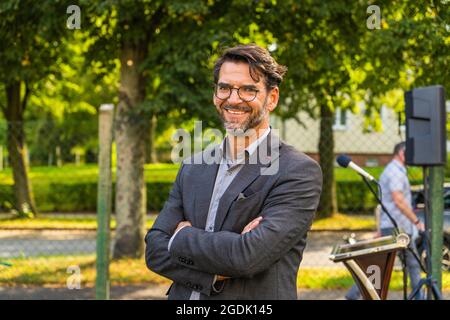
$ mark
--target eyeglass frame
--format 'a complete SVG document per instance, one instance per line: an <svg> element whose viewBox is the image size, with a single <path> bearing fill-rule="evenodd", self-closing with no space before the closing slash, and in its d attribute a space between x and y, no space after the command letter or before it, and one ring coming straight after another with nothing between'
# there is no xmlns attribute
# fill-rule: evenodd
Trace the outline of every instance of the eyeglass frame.
<svg viewBox="0 0 450 320"><path fill-rule="evenodd" d="M242 88L248 87L250 86L246 85L236 88L237 87L231 87L231 86L227 89L229 89L229 93L228 97L224 98L222 98L218 97L217 92L217 90L219 83L215 84L214 85L214 94L219 100L223 100L224 101L230 98L232 93L232 90L237 90L238 97L243 101L246 102L251 102L255 100L258 94L261 90L255 88L251 88L256 92L253 98L254 99L248 100L243 99L239 93L239 90Z"/></svg>

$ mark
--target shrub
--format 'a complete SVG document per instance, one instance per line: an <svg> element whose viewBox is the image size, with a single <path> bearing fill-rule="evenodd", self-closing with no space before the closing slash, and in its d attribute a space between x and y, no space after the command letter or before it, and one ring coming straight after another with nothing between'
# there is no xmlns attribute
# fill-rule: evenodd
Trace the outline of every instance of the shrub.
<svg viewBox="0 0 450 320"><path fill-rule="evenodd" d="M97 197L97 183L93 182L65 183L56 183L52 182L47 184L43 183L37 183L33 185L33 190L38 212L92 212L96 211ZM147 183L147 211L160 211L168 197L172 184L171 182L157 182L153 183ZM14 195L13 186L9 184L0 184L0 210L6 211L11 209L11 205L14 201ZM114 199L114 194L115 184L113 184L113 192L112 199ZM114 211L114 200L112 204Z"/></svg>

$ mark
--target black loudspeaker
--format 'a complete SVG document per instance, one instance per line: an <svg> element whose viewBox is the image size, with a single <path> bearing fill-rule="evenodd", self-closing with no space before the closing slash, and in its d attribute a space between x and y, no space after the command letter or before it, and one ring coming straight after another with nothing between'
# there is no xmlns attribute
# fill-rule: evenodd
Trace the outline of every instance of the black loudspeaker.
<svg viewBox="0 0 450 320"><path fill-rule="evenodd" d="M406 130L406 164L419 166L438 165L445 165L446 161L446 119L445 96L444 88L439 85L413 89L412 91L405 92Z"/></svg>

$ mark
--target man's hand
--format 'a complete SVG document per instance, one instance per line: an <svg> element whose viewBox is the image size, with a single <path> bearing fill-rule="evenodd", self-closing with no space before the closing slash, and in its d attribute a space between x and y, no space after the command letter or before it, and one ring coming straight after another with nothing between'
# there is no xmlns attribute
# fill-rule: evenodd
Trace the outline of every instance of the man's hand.
<svg viewBox="0 0 450 320"><path fill-rule="evenodd" d="M262 219L264 218L260 216L261 217L258 217L253 220L248 224L245 227L241 233L241 234L245 234L245 233L249 232L257 227Z"/></svg>
<svg viewBox="0 0 450 320"><path fill-rule="evenodd" d="M188 221L181 221L177 226L177 227L174 233L175 233L180 229L183 227L188 226L192 226L190 222Z"/></svg>
<svg viewBox="0 0 450 320"><path fill-rule="evenodd" d="M263 218L260 216L251 221L249 224L247 224L241 233L242 234L249 232L254 229L258 226L260 222ZM192 226L190 222L188 221L181 221L177 226L175 233L180 229L185 226ZM218 281L222 281L230 278L225 276L219 275L218 274L216 280Z"/></svg>
<svg viewBox="0 0 450 320"><path fill-rule="evenodd" d="M416 224L416 228L420 231L422 232L425 231L425 227L423 223L422 222L418 222L420 223Z"/></svg>

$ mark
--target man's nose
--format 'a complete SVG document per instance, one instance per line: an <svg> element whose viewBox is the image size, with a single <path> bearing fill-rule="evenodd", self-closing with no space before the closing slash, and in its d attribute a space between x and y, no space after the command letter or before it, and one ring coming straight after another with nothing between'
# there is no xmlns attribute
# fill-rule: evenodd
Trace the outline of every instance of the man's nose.
<svg viewBox="0 0 450 320"><path fill-rule="evenodd" d="M238 104L242 102L242 100L239 96L238 94L238 90L236 88L232 88L234 89L231 89L231 93L229 99L228 97L228 102L231 104Z"/></svg>

